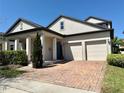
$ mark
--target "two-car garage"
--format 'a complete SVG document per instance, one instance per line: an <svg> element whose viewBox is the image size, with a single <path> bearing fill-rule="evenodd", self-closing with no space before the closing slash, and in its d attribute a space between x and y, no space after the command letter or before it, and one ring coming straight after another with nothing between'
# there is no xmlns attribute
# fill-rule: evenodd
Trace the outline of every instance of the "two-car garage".
<svg viewBox="0 0 124 93"><path fill-rule="evenodd" d="M106 40L100 40L98 41L87 41L83 44L86 44L84 45L83 46L81 42L70 43L66 44L65 51L65 56L66 58L64 59L71 60L85 60L83 59L90 61L94 61L99 60L97 61L106 60L107 52L107 47L108 47L106 43Z"/></svg>

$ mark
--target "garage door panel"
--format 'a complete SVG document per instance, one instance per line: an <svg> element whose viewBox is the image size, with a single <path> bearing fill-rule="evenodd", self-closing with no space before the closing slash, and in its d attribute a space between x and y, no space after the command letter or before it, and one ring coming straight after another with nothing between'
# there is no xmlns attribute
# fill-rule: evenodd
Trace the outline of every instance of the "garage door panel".
<svg viewBox="0 0 124 93"><path fill-rule="evenodd" d="M82 60L82 46L81 45L78 45L74 46L70 46L74 60Z"/></svg>
<svg viewBox="0 0 124 93"><path fill-rule="evenodd" d="M66 52L65 50L66 54L66 59L71 60L82 60L82 47L81 43L69 43L71 44L67 44L66 47Z"/></svg>
<svg viewBox="0 0 124 93"><path fill-rule="evenodd" d="M86 44L87 54L87 60L105 60L106 59L107 51L106 45L105 41L92 41L94 42L89 42Z"/></svg>

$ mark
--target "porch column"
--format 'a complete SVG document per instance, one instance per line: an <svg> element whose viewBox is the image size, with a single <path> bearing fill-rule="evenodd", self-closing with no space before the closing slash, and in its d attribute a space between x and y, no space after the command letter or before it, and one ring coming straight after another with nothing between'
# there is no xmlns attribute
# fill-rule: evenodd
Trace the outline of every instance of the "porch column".
<svg viewBox="0 0 124 93"><path fill-rule="evenodd" d="M5 43L5 51L9 50L8 49L8 40L6 40Z"/></svg>
<svg viewBox="0 0 124 93"><path fill-rule="evenodd" d="M28 57L28 61L32 60L31 59L31 39L32 38L28 37L26 39L26 52Z"/></svg>
<svg viewBox="0 0 124 93"><path fill-rule="evenodd" d="M42 34L40 37L42 48L42 50L43 60L45 60L45 34Z"/></svg>
<svg viewBox="0 0 124 93"><path fill-rule="evenodd" d="M17 51L19 47L19 40L17 38L15 41L15 51Z"/></svg>
<svg viewBox="0 0 124 93"><path fill-rule="evenodd" d="M57 39L55 38L53 38L53 60L57 60Z"/></svg>

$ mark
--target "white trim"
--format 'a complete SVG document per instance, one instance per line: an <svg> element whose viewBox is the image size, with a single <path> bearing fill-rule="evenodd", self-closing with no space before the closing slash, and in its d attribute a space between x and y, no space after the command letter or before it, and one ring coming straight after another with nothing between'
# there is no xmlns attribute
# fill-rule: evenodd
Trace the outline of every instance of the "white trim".
<svg viewBox="0 0 124 93"><path fill-rule="evenodd" d="M85 41L82 41L82 60L86 60L86 48Z"/></svg>
<svg viewBox="0 0 124 93"><path fill-rule="evenodd" d="M108 43L109 45L108 40L107 38L106 40L106 44L107 50L107 54L109 54L109 48Z"/></svg>
<svg viewBox="0 0 124 93"><path fill-rule="evenodd" d="M93 41L97 41L109 39L111 38L99 38L97 39L92 39L84 40L80 40L76 41L78 40L72 41L68 41L68 43L73 43L80 42L85 41L83 42Z"/></svg>

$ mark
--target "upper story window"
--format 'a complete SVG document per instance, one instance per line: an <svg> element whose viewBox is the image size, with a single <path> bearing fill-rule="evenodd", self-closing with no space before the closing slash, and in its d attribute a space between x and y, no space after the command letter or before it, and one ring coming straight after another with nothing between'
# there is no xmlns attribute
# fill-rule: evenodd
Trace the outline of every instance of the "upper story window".
<svg viewBox="0 0 124 93"><path fill-rule="evenodd" d="M64 22L62 20L60 23L60 29L63 30L64 28Z"/></svg>

